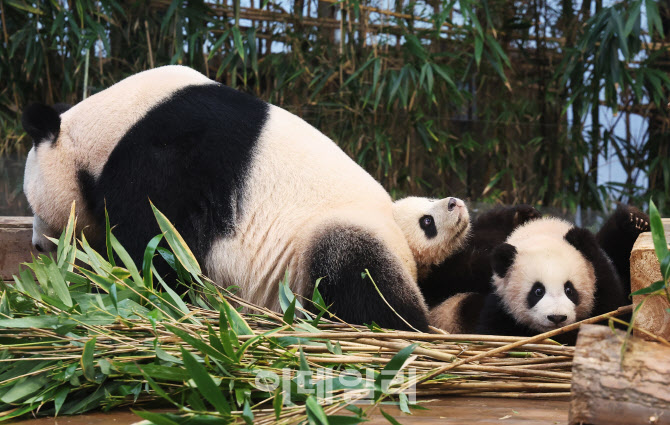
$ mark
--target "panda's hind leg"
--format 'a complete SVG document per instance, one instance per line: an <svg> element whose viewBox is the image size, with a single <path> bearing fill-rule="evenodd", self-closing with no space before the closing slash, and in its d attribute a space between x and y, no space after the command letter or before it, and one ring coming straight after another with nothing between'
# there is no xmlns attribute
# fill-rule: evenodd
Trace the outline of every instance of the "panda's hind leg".
<svg viewBox="0 0 670 425"><path fill-rule="evenodd" d="M331 313L348 323L355 324L370 324L374 322L382 327L404 330L428 331L427 309L418 289L407 272L401 266L400 262L378 238L360 227L341 225L331 227L318 235L313 241L309 250L309 271L310 289L313 290L315 282L320 279L318 289Z"/></svg>

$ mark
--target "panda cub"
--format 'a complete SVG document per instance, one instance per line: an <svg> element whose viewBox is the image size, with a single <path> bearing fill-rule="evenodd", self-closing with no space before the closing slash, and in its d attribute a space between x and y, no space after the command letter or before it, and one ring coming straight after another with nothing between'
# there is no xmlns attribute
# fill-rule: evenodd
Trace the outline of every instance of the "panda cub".
<svg viewBox="0 0 670 425"><path fill-rule="evenodd" d="M431 269L460 250L466 242L470 225L469 214L464 202L456 198L448 198L441 200L416 197L409 197L394 202L394 218L402 230L409 244L416 262L419 281L427 276Z"/></svg>
<svg viewBox="0 0 670 425"><path fill-rule="evenodd" d="M532 206L522 204L508 207L498 207L479 215L472 223L464 241L452 255L448 255L444 261L431 267L419 276L419 285L428 306L432 308L456 294L468 292L486 293L490 292L490 284L492 272L491 265L491 254L494 248L504 242L514 229L530 220L538 218L542 215Z"/></svg>
<svg viewBox="0 0 670 425"><path fill-rule="evenodd" d="M427 308L417 284L417 268L422 269L450 254L449 246L458 246L468 214L462 202L453 198L437 201L414 199L394 203L383 187L324 135L298 117L282 109L222 85L187 67L168 66L137 73L71 107L32 105L23 112L23 126L34 140L25 167L24 190L35 216L33 242L36 250L53 249L46 237L58 235L66 225L72 201L76 201L78 228L99 251L104 247L106 208L118 239L137 263L141 262L145 246L159 231L149 200L170 219L190 247L207 275L223 287L237 285L238 295L252 303L279 311L278 283L288 271L293 292L310 300L316 280L322 278L319 289L334 314L352 324L376 323L387 328L428 330ZM370 281L360 275L368 269L384 299ZM168 266L155 259L160 275ZM425 236L408 239L405 233ZM424 254L439 247L434 256ZM395 217L403 221L402 230Z"/></svg>
<svg viewBox="0 0 670 425"><path fill-rule="evenodd" d="M453 296L431 310L431 324L452 332L528 336L559 328L589 317L609 312L629 303L630 281L628 275L623 274L630 265L613 263L611 258L625 258L626 263L636 236L650 227L647 215L632 207L621 205L608 220L597 235L557 218L534 219L520 226L501 244L494 249L491 255L492 276L490 293L464 293ZM574 343L575 334L563 336L562 342ZM605 249L598 241L617 241Z"/></svg>

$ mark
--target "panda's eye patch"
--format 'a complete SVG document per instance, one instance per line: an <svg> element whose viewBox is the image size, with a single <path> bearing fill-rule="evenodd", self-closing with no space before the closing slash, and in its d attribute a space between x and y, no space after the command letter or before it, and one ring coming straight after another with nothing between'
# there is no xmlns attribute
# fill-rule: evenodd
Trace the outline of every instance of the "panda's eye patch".
<svg viewBox="0 0 670 425"><path fill-rule="evenodd" d="M572 283L573 282L567 281L564 285L564 291L566 295L575 305L579 305L579 294Z"/></svg>
<svg viewBox="0 0 670 425"><path fill-rule="evenodd" d="M527 301L529 309L530 308L534 307L543 297L545 294L545 288L543 284L539 282L535 282L533 286L529 292L527 296Z"/></svg>
<svg viewBox="0 0 670 425"><path fill-rule="evenodd" d="M419 223L420 227L424 232L428 239L435 237L437 234L437 230L435 225L434 218L430 215L424 215L419 219Z"/></svg>

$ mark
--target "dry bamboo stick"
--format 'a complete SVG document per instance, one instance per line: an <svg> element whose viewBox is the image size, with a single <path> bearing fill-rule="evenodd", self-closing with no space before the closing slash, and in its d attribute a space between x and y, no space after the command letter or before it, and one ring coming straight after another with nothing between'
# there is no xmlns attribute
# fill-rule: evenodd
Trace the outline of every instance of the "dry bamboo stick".
<svg viewBox="0 0 670 425"><path fill-rule="evenodd" d="M375 338L430 341L459 341L464 343L481 342L506 342L510 343L529 340L529 337L504 336L469 334L434 334L403 331L395 331L391 332L323 332L319 333L303 332L281 333L273 334L272 337L284 337L289 336L293 337L323 338L332 340L339 339ZM560 347L564 346L547 338L546 340L536 341L534 343L546 344ZM238 339L243 340L248 339L253 337L253 335L240 335Z"/></svg>
<svg viewBox="0 0 670 425"><path fill-rule="evenodd" d="M540 341L577 329L583 324L595 323L613 316L624 314L632 312L633 306L629 306L621 307L615 311L574 323L568 326L544 333L494 349L484 353L446 365L421 378L426 380L452 369L463 364L477 360L507 351L525 344L534 343Z"/></svg>
<svg viewBox="0 0 670 425"><path fill-rule="evenodd" d="M441 352L420 347L417 347L412 353L417 354L426 355L436 359L445 361L449 362L453 361L457 359L457 357L451 354ZM399 351L400 350L407 347L410 344L406 343L400 343L381 341L372 339L364 338L358 338L357 342L366 344L376 346L395 349Z"/></svg>
<svg viewBox="0 0 670 425"><path fill-rule="evenodd" d="M552 363L568 361L572 359L572 357L558 356L554 357L545 358L525 359L509 359L509 358L499 361L495 360L491 360L491 362L494 362L499 365L534 365L547 363L548 364ZM479 363L481 364L489 362L489 359L481 359Z"/></svg>

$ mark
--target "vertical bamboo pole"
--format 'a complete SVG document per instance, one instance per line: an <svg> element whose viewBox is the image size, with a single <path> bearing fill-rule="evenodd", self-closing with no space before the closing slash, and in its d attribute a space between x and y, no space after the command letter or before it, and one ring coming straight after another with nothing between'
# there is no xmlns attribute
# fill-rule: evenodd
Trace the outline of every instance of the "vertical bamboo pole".
<svg viewBox="0 0 670 425"><path fill-rule="evenodd" d="M345 25L345 19L344 6L343 2L340 2L340 32L339 55L339 83L341 87L343 83L343 63L344 45L345 35L344 31Z"/></svg>

